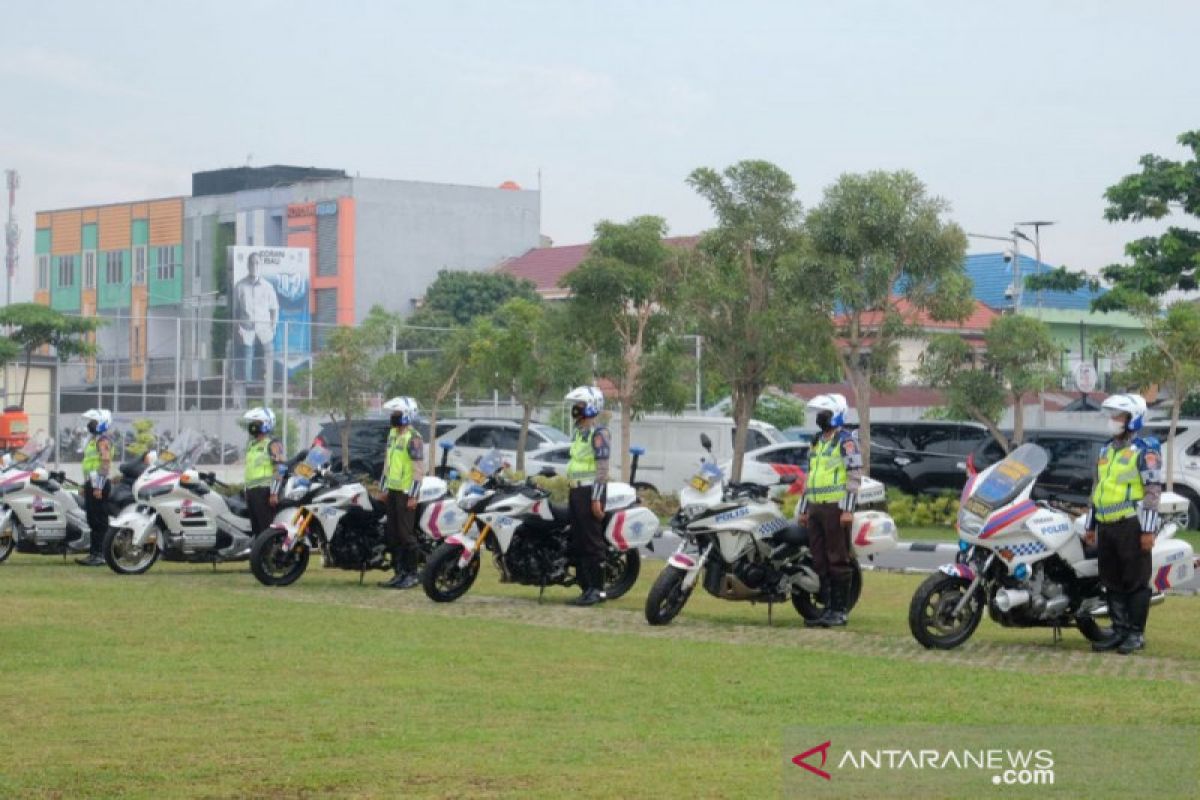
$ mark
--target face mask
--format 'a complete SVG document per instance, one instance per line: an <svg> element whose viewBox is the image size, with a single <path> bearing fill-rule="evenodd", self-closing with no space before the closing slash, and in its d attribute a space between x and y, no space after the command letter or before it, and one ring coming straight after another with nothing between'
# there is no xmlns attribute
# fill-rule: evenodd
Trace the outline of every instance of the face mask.
<svg viewBox="0 0 1200 800"><path fill-rule="evenodd" d="M584 408L580 405L576 405L571 408L571 416L574 420L578 420L583 418L583 414Z"/></svg>
<svg viewBox="0 0 1200 800"><path fill-rule="evenodd" d="M393 427L402 427L404 424L403 419L401 415L392 415L390 418L390 422Z"/></svg>
<svg viewBox="0 0 1200 800"><path fill-rule="evenodd" d="M832 413L828 411L823 411L818 414L816 422L819 429L823 431L827 431L833 427L831 423L832 419Z"/></svg>
<svg viewBox="0 0 1200 800"><path fill-rule="evenodd" d="M252 422L248 427L251 436L257 436L262 432L261 423L256 422Z"/></svg>
<svg viewBox="0 0 1200 800"><path fill-rule="evenodd" d="M1108 428L1111 433L1115 435L1119 435L1125 432L1126 425L1123 419L1119 418L1109 418L1108 423Z"/></svg>
<svg viewBox="0 0 1200 800"><path fill-rule="evenodd" d="M98 431L98 423L94 420L88 422L87 427L88 432L95 435Z"/></svg>

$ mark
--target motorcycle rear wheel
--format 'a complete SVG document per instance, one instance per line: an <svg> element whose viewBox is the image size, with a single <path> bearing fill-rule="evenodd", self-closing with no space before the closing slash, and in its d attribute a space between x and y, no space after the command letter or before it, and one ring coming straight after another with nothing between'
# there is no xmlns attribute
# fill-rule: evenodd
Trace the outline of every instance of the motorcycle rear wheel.
<svg viewBox="0 0 1200 800"><path fill-rule="evenodd" d="M645 608L645 618L650 625L657 626L668 624L680 613L689 598L694 586L685 590L682 585L686 572L678 567L666 566L659 575L648 593Z"/></svg>
<svg viewBox="0 0 1200 800"><path fill-rule="evenodd" d="M950 616L970 583L961 578L938 572L930 576L918 587L911 601L909 613L909 627L914 638L927 649L952 649L966 642L974 632L982 617L985 604L978 589L957 617Z"/></svg>
<svg viewBox="0 0 1200 800"><path fill-rule="evenodd" d="M827 606L818 595L801 589L793 592L791 599L795 610L806 620L815 620L823 615ZM863 584L862 573L857 561L852 561L853 573L851 577L850 594L847 605L847 611L852 610L860 599Z"/></svg>
<svg viewBox="0 0 1200 800"><path fill-rule="evenodd" d="M478 575L481 560L477 552L465 567L459 567L458 562L464 549L458 544L444 543L434 550L426 563L422 576L422 586L427 596L435 602L451 602L458 599L470 589Z"/></svg>
<svg viewBox="0 0 1200 800"><path fill-rule="evenodd" d="M640 553L636 550L621 552L611 549L607 551L603 571L604 591L608 600L615 600L625 595L635 584L640 572Z"/></svg>
<svg viewBox="0 0 1200 800"><path fill-rule="evenodd" d="M9 524L2 530L0 530L0 564L9 558L15 548L16 538L15 523L10 519Z"/></svg>
<svg viewBox="0 0 1200 800"><path fill-rule="evenodd" d="M158 559L160 552L158 544L144 545L136 548L132 543L133 533L127 528L109 528L102 545L104 559L113 572L123 575L133 575L142 574L149 570ZM158 537L162 537L162 531L158 530Z"/></svg>
<svg viewBox="0 0 1200 800"><path fill-rule="evenodd" d="M262 584L268 586L288 586L300 578L306 570L309 562L310 550L306 544L300 543L290 551L285 553L281 551L281 544L288 534L284 531L275 529L265 531L257 537L252 545L250 556L251 571Z"/></svg>

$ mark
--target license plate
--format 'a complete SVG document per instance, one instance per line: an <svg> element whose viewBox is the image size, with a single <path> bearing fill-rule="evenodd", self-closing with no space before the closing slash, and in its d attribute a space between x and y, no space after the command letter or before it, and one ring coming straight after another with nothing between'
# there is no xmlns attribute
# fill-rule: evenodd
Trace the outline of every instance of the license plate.
<svg viewBox="0 0 1200 800"><path fill-rule="evenodd" d="M696 476L691 479L690 484L693 488L702 493L707 491L711 485L704 477Z"/></svg>
<svg viewBox="0 0 1200 800"><path fill-rule="evenodd" d="M481 485L486 482L486 478L483 473L476 469L472 469L469 474L469 480L474 483Z"/></svg>
<svg viewBox="0 0 1200 800"><path fill-rule="evenodd" d="M986 517L989 512L988 504L977 498L971 498L967 500L964 508L970 513L980 517Z"/></svg>

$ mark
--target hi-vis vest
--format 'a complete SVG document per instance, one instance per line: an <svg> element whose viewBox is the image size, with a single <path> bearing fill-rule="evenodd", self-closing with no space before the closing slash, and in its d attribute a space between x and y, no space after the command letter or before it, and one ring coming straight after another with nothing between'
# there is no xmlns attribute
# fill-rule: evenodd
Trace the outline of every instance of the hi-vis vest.
<svg viewBox="0 0 1200 800"><path fill-rule="evenodd" d="M596 429L592 427L587 429L577 428L574 433L569 453L569 461L567 467L567 477L569 481L580 481L586 483L594 482L597 473L595 453L593 446L593 438Z"/></svg>
<svg viewBox="0 0 1200 800"><path fill-rule="evenodd" d="M1108 444L1101 454L1097 468L1098 478L1092 496L1092 502L1095 509L1095 519L1099 522L1113 522L1135 515L1137 511L1137 503L1144 497L1145 491L1139 468L1139 448L1131 442L1119 450Z"/></svg>
<svg viewBox="0 0 1200 800"><path fill-rule="evenodd" d="M810 471L807 479L806 494L813 503L836 503L841 501L846 493L847 476L844 456L841 445L841 435L839 430L828 440L818 437L813 444L810 452L809 467Z"/></svg>
<svg viewBox="0 0 1200 800"><path fill-rule="evenodd" d="M247 447L244 480L245 488L257 488L270 485L273 477L274 467L270 453L271 438L254 438Z"/></svg>
<svg viewBox="0 0 1200 800"><path fill-rule="evenodd" d="M86 443L81 464L81 469L86 479L90 477L92 472L99 472L102 465L102 460L99 451L99 443L102 439L107 441L107 438L103 436L93 436Z"/></svg>
<svg viewBox="0 0 1200 800"><path fill-rule="evenodd" d="M394 430L389 432L386 483L386 489L406 492L411 489L415 473L413 461L409 453L409 444L414 435L414 431L409 427L402 433L398 433Z"/></svg>

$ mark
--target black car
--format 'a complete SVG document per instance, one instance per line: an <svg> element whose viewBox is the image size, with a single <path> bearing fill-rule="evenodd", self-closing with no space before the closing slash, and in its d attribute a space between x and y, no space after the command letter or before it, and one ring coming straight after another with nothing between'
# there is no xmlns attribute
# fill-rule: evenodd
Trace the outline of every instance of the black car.
<svg viewBox="0 0 1200 800"><path fill-rule="evenodd" d="M1049 466L1039 479L1032 494L1033 500L1054 500L1077 506L1089 505L1097 459L1101 449L1111 438L1107 433L1063 429L1059 430L1027 430L1023 442L1036 444L1045 449L1049 456ZM999 443L990 438L971 454L969 463L975 470L980 471L1002 459L1005 454Z"/></svg>
<svg viewBox="0 0 1200 800"><path fill-rule="evenodd" d="M387 439L390 428L389 419L363 419L352 421L349 440L350 454L345 470L353 474L365 474L378 477L382 472L385 460ZM327 423L321 429L318 436L330 453L331 464L335 470L343 471L342 440L343 423ZM430 441L428 421L417 421L414 426L429 447ZM437 432L439 437L455 427L454 423L438 421Z"/></svg>
<svg viewBox="0 0 1200 800"><path fill-rule="evenodd" d="M879 422L871 425L871 476L885 484L911 494L942 492L960 493L966 481L966 458L981 445L993 439L985 426L971 422L935 421Z"/></svg>

